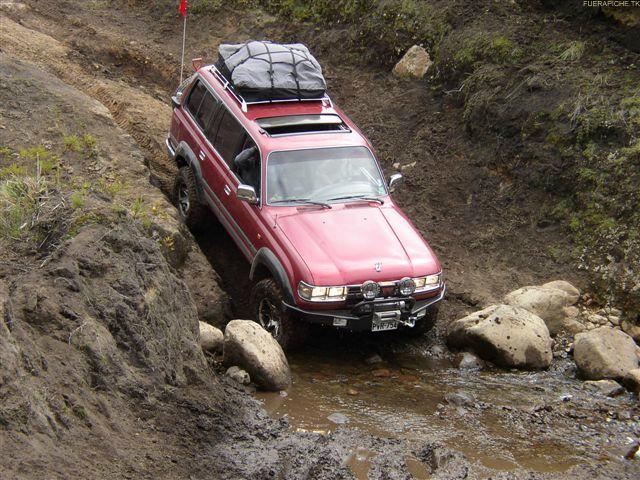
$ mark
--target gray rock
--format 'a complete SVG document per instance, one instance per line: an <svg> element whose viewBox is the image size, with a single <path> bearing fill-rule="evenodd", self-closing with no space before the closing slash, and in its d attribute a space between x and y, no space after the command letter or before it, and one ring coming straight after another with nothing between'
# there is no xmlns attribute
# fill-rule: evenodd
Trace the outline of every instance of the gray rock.
<svg viewBox="0 0 640 480"><path fill-rule="evenodd" d="M554 335L565 329L565 323L570 318L575 321L576 319L573 311L567 311L565 307L570 307L575 304L579 297L579 291L568 282L560 281L554 281L541 286L527 286L514 291L505 296L504 303L513 306L523 308L543 319L547 326L550 333Z"/></svg>
<svg viewBox="0 0 640 480"><path fill-rule="evenodd" d="M221 352L223 348L224 336L221 330L211 325L201 321L199 321L200 343L201 348L206 351L214 351Z"/></svg>
<svg viewBox="0 0 640 480"><path fill-rule="evenodd" d="M640 325L635 324L628 320L623 320L621 323L621 327L623 331L633 338L637 342L635 343L640 343Z"/></svg>
<svg viewBox="0 0 640 480"><path fill-rule="evenodd" d="M372 365L384 362L381 356L377 354L373 354L366 358L365 360L365 364Z"/></svg>
<svg viewBox="0 0 640 480"><path fill-rule="evenodd" d="M460 407L473 407L475 404L475 398L470 394L466 392L455 392L451 393L447 393L444 398L448 404Z"/></svg>
<svg viewBox="0 0 640 480"><path fill-rule="evenodd" d="M398 77L404 77L423 78L429 69L433 64L428 52L422 47L414 44L405 54L399 62L394 66L392 73Z"/></svg>
<svg viewBox="0 0 640 480"><path fill-rule="evenodd" d="M481 360L478 356L471 352L461 352L454 357L454 365L458 368L462 370L477 370L482 369L485 365L482 359Z"/></svg>
<svg viewBox="0 0 640 480"><path fill-rule="evenodd" d="M337 413L333 413L327 417L327 419L336 424L340 425L349 423L349 418L345 415L341 413L335 412Z"/></svg>
<svg viewBox="0 0 640 480"><path fill-rule="evenodd" d="M623 380L623 382L628 389L636 393L640 393L640 369L636 368L628 372Z"/></svg>
<svg viewBox="0 0 640 480"><path fill-rule="evenodd" d="M463 349L471 349L484 359L500 366L530 369L548 368L552 360L552 341L545 323L541 318L522 308L506 305L494 305L452 322L450 327L447 342L453 347Z"/></svg>
<svg viewBox="0 0 640 480"><path fill-rule="evenodd" d="M243 385L247 385L251 383L250 375L244 370L237 366L232 366L227 369L226 374L228 376L235 381Z"/></svg>
<svg viewBox="0 0 640 480"><path fill-rule="evenodd" d="M632 338L623 332L606 326L576 335L574 342L574 360L582 377L591 380L609 379L620 380L624 379L630 371L638 368L637 347Z"/></svg>
<svg viewBox="0 0 640 480"><path fill-rule="evenodd" d="M624 388L617 382L613 380L589 380L584 382L584 385L588 390L599 393L605 396L612 397L619 395L624 392Z"/></svg>
<svg viewBox="0 0 640 480"><path fill-rule="evenodd" d="M224 353L223 362L227 366L238 365L248 372L254 383L263 389L276 391L285 389L291 384L291 378L290 369L285 354L276 340L256 322L245 320L232 320L226 327L224 337Z"/></svg>

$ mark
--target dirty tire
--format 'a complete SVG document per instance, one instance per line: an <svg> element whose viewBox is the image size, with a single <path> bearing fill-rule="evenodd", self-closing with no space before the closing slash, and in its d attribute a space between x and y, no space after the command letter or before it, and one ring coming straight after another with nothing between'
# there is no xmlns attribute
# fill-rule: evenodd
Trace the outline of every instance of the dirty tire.
<svg viewBox="0 0 640 480"><path fill-rule="evenodd" d="M189 166L182 166L176 177L173 190L174 198L172 198L182 220L191 230L196 231L202 227L207 214L207 210L205 206L201 204L198 197L197 182L196 178L192 170Z"/></svg>
<svg viewBox="0 0 640 480"><path fill-rule="evenodd" d="M302 345L306 339L308 331L308 325L303 321L292 316L284 311L281 306L284 296L281 288L275 280L271 278L267 278L256 283L252 290L250 300L251 308L255 321L268 331L278 342L284 350L291 350Z"/></svg>
<svg viewBox="0 0 640 480"><path fill-rule="evenodd" d="M438 315L439 306L437 305L427 308L427 311L424 317L416 322L416 325L412 328L407 328L405 331L408 336L415 337L421 337L426 333L433 328L436 323Z"/></svg>

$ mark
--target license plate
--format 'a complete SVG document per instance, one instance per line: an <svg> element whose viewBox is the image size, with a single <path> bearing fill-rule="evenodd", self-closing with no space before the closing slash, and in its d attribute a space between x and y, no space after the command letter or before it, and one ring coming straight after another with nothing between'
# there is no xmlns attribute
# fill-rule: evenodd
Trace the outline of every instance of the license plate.
<svg viewBox="0 0 640 480"><path fill-rule="evenodd" d="M379 331L394 330L398 328L398 324L400 317L400 311L392 311L388 312L375 312L373 316L372 327L372 331L376 332Z"/></svg>

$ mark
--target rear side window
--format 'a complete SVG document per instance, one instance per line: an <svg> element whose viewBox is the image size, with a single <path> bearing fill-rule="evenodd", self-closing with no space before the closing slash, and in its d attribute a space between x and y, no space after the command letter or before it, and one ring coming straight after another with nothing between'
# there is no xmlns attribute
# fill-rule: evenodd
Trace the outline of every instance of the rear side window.
<svg viewBox="0 0 640 480"><path fill-rule="evenodd" d="M199 80L190 93L187 105L188 110L195 116L197 116L197 113L203 98L206 91L206 87Z"/></svg>
<svg viewBox="0 0 640 480"><path fill-rule="evenodd" d="M246 136L244 129L228 110L224 110L223 115L220 121L214 145L216 149L220 154L229 167L233 169L233 162L235 157L240 151L244 143Z"/></svg>
<svg viewBox="0 0 640 480"><path fill-rule="evenodd" d="M219 105L217 99L208 91L206 91L203 98L198 111L196 115L196 120L200 126L205 132L210 141L213 139L209 136L208 128L211 120Z"/></svg>

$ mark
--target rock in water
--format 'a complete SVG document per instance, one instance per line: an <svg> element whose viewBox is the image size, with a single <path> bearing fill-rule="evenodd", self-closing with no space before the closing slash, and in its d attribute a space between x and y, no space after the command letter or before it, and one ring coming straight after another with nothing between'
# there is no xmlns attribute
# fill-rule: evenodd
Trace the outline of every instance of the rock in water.
<svg viewBox="0 0 640 480"><path fill-rule="evenodd" d="M575 331L575 319L570 317L570 310L566 309L576 303L579 297L579 291L569 283L564 281L554 281L541 286L529 286L521 288L510 293L504 299L505 304L517 307L523 308L543 319L549 329L550 333L554 335L562 330ZM565 323L570 323L570 325L565 325Z"/></svg>
<svg viewBox="0 0 640 480"><path fill-rule="evenodd" d="M245 320L232 320L226 327L224 337L224 364L230 366L237 365L247 371L255 384L264 389L277 391L287 388L291 382L291 376L289 366L285 354L276 340L256 322Z"/></svg>
<svg viewBox="0 0 640 480"><path fill-rule="evenodd" d="M226 374L228 376L235 381L243 385L247 385L251 382L250 375L244 370L237 366L232 366L227 369Z"/></svg>
<svg viewBox="0 0 640 480"><path fill-rule="evenodd" d="M461 352L455 356L454 361L454 365L458 368L462 370L478 370L484 368L484 362L478 356L473 353L469 352Z"/></svg>
<svg viewBox="0 0 640 480"><path fill-rule="evenodd" d="M336 412L328 416L327 419L336 424L341 425L349 423L349 418L345 415L341 413Z"/></svg>
<svg viewBox="0 0 640 480"><path fill-rule="evenodd" d="M199 321L200 343L201 348L206 351L216 351L221 352L223 348L224 335L221 330L207 323Z"/></svg>
<svg viewBox="0 0 640 480"><path fill-rule="evenodd" d="M433 64L428 52L423 47L415 45L409 49L398 63L394 66L392 73L398 77L411 77L420 79L424 77L428 70Z"/></svg>
<svg viewBox="0 0 640 480"><path fill-rule="evenodd" d="M612 397L619 395L624 392L624 388L620 384L613 380L590 380L584 382L585 387L592 391L597 392L605 396Z"/></svg>
<svg viewBox="0 0 640 480"><path fill-rule="evenodd" d="M502 366L530 369L541 369L546 368L550 365L552 358L552 341L545 323L541 318L522 308L505 305L494 305L457 320L451 324L447 340L452 347L465 349L470 348L480 355L484 359Z"/></svg>
<svg viewBox="0 0 640 480"><path fill-rule="evenodd" d="M638 348L630 336L619 330L604 326L576 335L574 342L574 360L582 377L591 380L609 379L622 380L633 370L638 368L638 360L636 352Z"/></svg>

